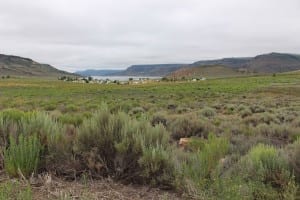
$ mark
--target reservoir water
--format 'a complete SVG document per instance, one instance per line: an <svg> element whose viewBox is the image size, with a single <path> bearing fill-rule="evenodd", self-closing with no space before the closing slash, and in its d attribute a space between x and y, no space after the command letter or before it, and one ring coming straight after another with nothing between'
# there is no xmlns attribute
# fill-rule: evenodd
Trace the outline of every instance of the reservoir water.
<svg viewBox="0 0 300 200"><path fill-rule="evenodd" d="M104 80L108 79L114 81L114 80L121 81L128 81L131 77L133 80L146 79L160 79L163 77L149 76L93 76L92 75L93 79Z"/></svg>

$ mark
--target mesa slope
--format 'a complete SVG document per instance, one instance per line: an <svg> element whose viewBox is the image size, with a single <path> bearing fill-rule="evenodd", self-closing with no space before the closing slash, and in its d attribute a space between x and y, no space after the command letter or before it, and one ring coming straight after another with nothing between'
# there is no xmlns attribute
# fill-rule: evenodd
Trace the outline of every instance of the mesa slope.
<svg viewBox="0 0 300 200"><path fill-rule="evenodd" d="M179 69L167 76L167 78L172 79L177 79L175 80L182 79L202 78L204 77L215 78L235 77L239 76L250 75L250 73L247 73L243 71L240 71L222 66L217 65L211 66L207 66L187 67Z"/></svg>
<svg viewBox="0 0 300 200"><path fill-rule="evenodd" d="M300 70L300 56L295 54L273 53L268 54L259 55L255 57L237 58L225 58L217 60L209 60L199 61L189 65L184 66L172 72L168 75L166 77L170 79L186 79L206 77L207 78L220 78L241 76L250 75L259 75L276 73L291 72L296 70Z"/></svg>
<svg viewBox="0 0 300 200"><path fill-rule="evenodd" d="M70 73L60 70L57 69L52 66L47 64L43 64L36 62L31 59L17 56L6 55L0 54L0 75L3 76L14 76L35 77L49 77L70 76L77 76L74 74Z"/></svg>

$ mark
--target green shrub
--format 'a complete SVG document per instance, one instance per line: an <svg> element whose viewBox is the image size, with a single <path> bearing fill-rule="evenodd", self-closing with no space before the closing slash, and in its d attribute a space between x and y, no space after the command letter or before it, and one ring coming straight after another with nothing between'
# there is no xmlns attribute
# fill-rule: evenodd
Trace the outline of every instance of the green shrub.
<svg viewBox="0 0 300 200"><path fill-rule="evenodd" d="M168 154L170 146L168 142L169 136L164 127L160 125L153 127L148 122L132 120L128 115L121 113L111 114L106 108L96 112L92 118L85 120L79 130L76 148L77 153L80 154L86 163L86 167L92 172L94 176L110 176L116 179L125 181L146 182L150 182L154 184L159 184L170 185L173 173Z"/></svg>
<svg viewBox="0 0 300 200"><path fill-rule="evenodd" d="M300 138L292 144L288 145L285 149L285 153L286 153L288 158L289 164L294 173L295 176L298 183L300 183Z"/></svg>
<svg viewBox="0 0 300 200"><path fill-rule="evenodd" d="M259 144L251 149L247 155L243 157L240 163L240 175L247 181L254 184L260 183L265 184L260 188L255 187L253 192L257 195L255 199L271 199L266 197L265 198L266 193L262 191L264 187L271 187L278 193L277 198L280 199L289 194L294 194L296 189L294 178L292 174L289 170L288 164L286 159L282 156L276 148L267 145Z"/></svg>
<svg viewBox="0 0 300 200"><path fill-rule="evenodd" d="M227 139L222 137L218 138L212 134L210 134L207 142L204 146L200 153L197 155L201 156L199 157L202 168L201 173L203 173L203 177L211 176L210 175L215 168L219 162L221 158L225 156L229 149L229 143Z"/></svg>
<svg viewBox="0 0 300 200"><path fill-rule="evenodd" d="M7 109L9 110L5 110L0 113L2 114L0 114L5 121L12 121L18 123L22 118L26 117L27 114L22 111L13 109Z"/></svg>
<svg viewBox="0 0 300 200"><path fill-rule="evenodd" d="M250 106L250 108L253 114L254 113L261 113L265 112L265 108L263 106L257 105L254 105Z"/></svg>
<svg viewBox="0 0 300 200"><path fill-rule="evenodd" d="M298 118L297 118L292 121L292 125L293 127L300 128L300 117Z"/></svg>
<svg viewBox="0 0 300 200"><path fill-rule="evenodd" d="M48 135L54 134L59 131L59 127L60 127L50 116L44 113L40 112L30 112L26 113L22 112L9 111L9 112L6 111L0 114L0 131L1 135L6 134L12 135L16 137L17 137L19 133L22 133L26 135L37 134L39 138L44 139L42 138L47 138Z"/></svg>
<svg viewBox="0 0 300 200"><path fill-rule="evenodd" d="M212 199L233 200L242 200L240 199L247 200L251 200L255 199L252 193L251 186L250 186L239 177L215 177L214 181L209 189L209 195L210 195L208 199Z"/></svg>
<svg viewBox="0 0 300 200"><path fill-rule="evenodd" d="M225 107L225 114L233 114L236 108L236 106L232 104L227 104Z"/></svg>
<svg viewBox="0 0 300 200"><path fill-rule="evenodd" d="M181 114L186 113L190 111L190 109L186 107L185 107L180 106L176 107L176 113Z"/></svg>
<svg viewBox="0 0 300 200"><path fill-rule="evenodd" d="M276 115L272 114L267 112L268 113L264 113L259 116L261 116L260 121L265 123L268 124L274 123L275 124L280 124L280 121Z"/></svg>
<svg viewBox="0 0 300 200"><path fill-rule="evenodd" d="M281 122L288 123L295 122L293 123L297 122L297 121L298 119L298 123L299 127L298 125L299 128L300 126L299 122L300 123L299 117L298 115L299 115L297 111L286 111L282 113L281 112L277 113L277 117L280 121L281 119ZM297 127L297 123L296 124L292 124L292 125L296 125L295 127Z"/></svg>
<svg viewBox="0 0 300 200"><path fill-rule="evenodd" d="M214 117L216 114L216 113L215 109L208 107L206 107L201 110L201 115L205 117L210 118Z"/></svg>
<svg viewBox="0 0 300 200"><path fill-rule="evenodd" d="M242 135L251 135L251 132L250 127L244 124L239 120L222 120L222 121L218 128L217 127L217 132L220 133L229 133L233 136Z"/></svg>
<svg viewBox="0 0 300 200"><path fill-rule="evenodd" d="M280 197L280 193L275 189L272 186L268 185L265 184L260 181L251 181L246 185L248 185L251 191L252 195L252 199L265 200L278 200L285 199ZM286 199L291 199L292 198L288 198Z"/></svg>
<svg viewBox="0 0 300 200"><path fill-rule="evenodd" d="M0 200L32 200L32 192L30 186L22 187L20 183L16 182L12 182L8 181L10 182L1 183L0 186Z"/></svg>
<svg viewBox="0 0 300 200"><path fill-rule="evenodd" d="M140 114L145 112L145 109L142 107L134 107L136 108L132 108L130 112L130 114L135 115Z"/></svg>
<svg viewBox="0 0 300 200"><path fill-rule="evenodd" d="M32 114L33 113L25 113L21 111L12 109L8 109L10 110L5 110L1 112L0 113L0 148L6 148L9 139L9 135L12 135L16 137L22 124L22 120L24 119L28 119Z"/></svg>
<svg viewBox="0 0 300 200"><path fill-rule="evenodd" d="M165 113L157 113L153 115L151 122L152 126L154 126L160 124L164 125L166 128L167 124L167 118Z"/></svg>
<svg viewBox="0 0 300 200"><path fill-rule="evenodd" d="M73 153L74 143L76 139L77 133L77 128L71 125L66 125L62 131L55 133L51 134L48 138L47 143L47 152L44 153L43 166L47 171L55 172L57 176L62 175L69 178L76 178L77 172L83 170L82 164L80 164L79 160L75 158Z"/></svg>
<svg viewBox="0 0 300 200"><path fill-rule="evenodd" d="M196 194L190 194L198 196L206 190L209 186L211 181L213 181L213 175L221 159L225 156L228 151L229 147L229 143L227 139L221 137L219 138L210 133L208 139L204 144L204 146L200 150L195 153L189 153L184 160L181 161L181 165L179 165L178 174L179 174L180 184L183 189L189 193L193 192ZM203 143L199 145L203 146Z"/></svg>
<svg viewBox="0 0 300 200"><path fill-rule="evenodd" d="M193 152L201 151L204 147L206 142L206 140L202 138L192 137L188 143L186 149Z"/></svg>
<svg viewBox="0 0 300 200"><path fill-rule="evenodd" d="M19 132L25 134L23 135L28 135L37 134L38 137L43 146L47 146L49 137L56 134L62 130L62 127L48 115L44 113L40 112L37 112L26 118L22 118L20 124L20 128Z"/></svg>
<svg viewBox="0 0 300 200"><path fill-rule="evenodd" d="M138 119L144 116L142 115L145 113L145 109L142 107L136 107L132 109L131 109L129 113L129 115L130 115Z"/></svg>
<svg viewBox="0 0 300 200"><path fill-rule="evenodd" d="M65 114L63 115L62 115L58 117L58 121L62 123L63 124L69 124L77 126L77 127L81 125L84 119L81 115L75 114Z"/></svg>
<svg viewBox="0 0 300 200"><path fill-rule="evenodd" d="M276 115L269 113L261 113L257 114L254 114L250 116L244 118L244 122L248 125L250 125L257 126L257 125L265 123L266 124L280 124L280 120L278 119Z"/></svg>
<svg viewBox="0 0 300 200"><path fill-rule="evenodd" d="M117 143L120 137L126 123L126 119L124 119L124 115L118 115L118 116L110 114L108 110L101 110L96 113L89 119L84 121L82 125L79 130L78 140L77 145L80 153L84 153L88 155L83 155L89 159L93 159L92 163L87 163L90 165L89 168L92 168L98 164L103 166L102 173L112 173L109 171L115 171L114 166L114 159L116 152L114 146L115 142Z"/></svg>
<svg viewBox="0 0 300 200"><path fill-rule="evenodd" d="M7 120L1 115L0 116L0 148L4 148L5 149L8 143L9 138L9 134L16 135L17 133L18 126L15 122Z"/></svg>
<svg viewBox="0 0 300 200"><path fill-rule="evenodd" d="M230 144L231 142L230 149L230 153L233 154L237 154L241 156L242 156L248 153L250 149L260 143L265 144L271 144L271 141L268 139L260 135L252 136L241 134L239 135L233 135L230 139Z"/></svg>
<svg viewBox="0 0 300 200"><path fill-rule="evenodd" d="M169 122L168 121L167 127L170 132L173 139L178 140L178 139L188 137L195 136L207 138L209 132L213 132L214 128L210 122L206 120L197 118L196 116L192 115L190 116L180 116Z"/></svg>
<svg viewBox="0 0 300 200"><path fill-rule="evenodd" d="M40 154L42 150L42 147L37 136L36 135L28 136L27 137L22 134L20 134L17 141L12 137L10 137L10 144L8 148L4 151L4 164L5 170L10 176L15 177L19 176L20 171L25 177L29 177L32 173L36 171L39 163L40 158Z"/></svg>
<svg viewBox="0 0 300 200"><path fill-rule="evenodd" d="M248 107L242 104L240 104L237 108L237 109L239 112L244 110L249 109Z"/></svg>
<svg viewBox="0 0 300 200"><path fill-rule="evenodd" d="M295 128L287 125L285 124L277 125L279 124L269 124L271 125L263 124L259 124L255 129L255 135L260 135L274 139L280 140L280 141L285 143L288 142L295 140L295 138L299 135L300 129Z"/></svg>
<svg viewBox="0 0 300 200"><path fill-rule="evenodd" d="M76 105L72 104L68 104L65 109L65 112L75 112L79 110L79 109Z"/></svg>
<svg viewBox="0 0 300 200"><path fill-rule="evenodd" d="M117 105L112 105L111 111L114 113L116 113L122 111L126 113L129 113L130 111L134 106L133 107L132 102L128 101L125 101ZM101 107L100 108L101 110Z"/></svg>
<svg viewBox="0 0 300 200"><path fill-rule="evenodd" d="M52 111L56 109L56 105L54 104L47 104L49 105L45 105L44 109L47 111Z"/></svg>
<svg viewBox="0 0 300 200"><path fill-rule="evenodd" d="M6 111L0 114L0 150L3 154L4 149L8 148L10 137L17 139L21 132L25 137L35 134L36 136L44 147L47 147L48 143L49 137L60 132L61 128L56 122L51 119L47 114L39 112L29 112L27 113L11 111Z"/></svg>
<svg viewBox="0 0 300 200"><path fill-rule="evenodd" d="M170 162L170 152L167 150L161 145L152 146L147 147L143 144L143 151L142 155L139 160L139 166L143 169L141 175L152 184L155 185L159 183L160 184L172 186L172 183L174 178L172 162Z"/></svg>
<svg viewBox="0 0 300 200"><path fill-rule="evenodd" d="M250 109L248 108L245 109L240 111L240 114L242 118L244 118L248 116L252 115L252 113Z"/></svg>

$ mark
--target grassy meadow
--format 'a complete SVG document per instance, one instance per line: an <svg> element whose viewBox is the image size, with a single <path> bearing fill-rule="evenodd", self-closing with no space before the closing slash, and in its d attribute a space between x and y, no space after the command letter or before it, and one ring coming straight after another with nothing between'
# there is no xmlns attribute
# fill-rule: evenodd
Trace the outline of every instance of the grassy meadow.
<svg viewBox="0 0 300 200"><path fill-rule="evenodd" d="M3 177L10 177L0 182L0 199L35 199L38 192L33 187L32 180L44 180L49 174L62 180L83 182L88 185L95 181L110 178L116 183L129 184L158 188L165 193L155 198L160 199L299 199L300 169L300 73L213 79L203 81L161 82L133 85L101 84L86 84L42 79L18 78L0 79L0 170ZM89 191L89 187L85 187L83 193L77 194L82 199L101 199L103 196L93 196L93 191ZM51 197L59 199L73 199L68 191ZM188 138L184 145L179 145L180 138ZM17 193L13 188L20 187Z"/></svg>

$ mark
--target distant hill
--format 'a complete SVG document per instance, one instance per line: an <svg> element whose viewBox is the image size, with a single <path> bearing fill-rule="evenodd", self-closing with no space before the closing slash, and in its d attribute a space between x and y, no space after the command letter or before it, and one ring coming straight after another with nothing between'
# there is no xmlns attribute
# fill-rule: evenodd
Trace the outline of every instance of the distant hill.
<svg viewBox="0 0 300 200"><path fill-rule="evenodd" d="M87 70L74 72L77 74L84 76L112 76L118 73L120 73L125 70L97 70L89 69Z"/></svg>
<svg viewBox="0 0 300 200"><path fill-rule="evenodd" d="M167 76L168 78L172 77L177 79L181 79L182 77L189 78L202 76L209 77L223 77L236 76L250 74L260 74L279 73L300 70L300 55L279 53L271 53L267 54L259 55L255 57L235 58L226 58L214 60L210 60L198 61L189 65L183 67L177 70L172 72Z"/></svg>
<svg viewBox="0 0 300 200"><path fill-rule="evenodd" d="M291 71L300 70L300 55L281 53L272 53L268 54L265 54L254 57L237 57L227 58L212 60L203 60L190 64L168 64L146 65L134 65L129 67L125 70L117 73L114 75L135 76L169 76L183 74L196 73L193 75L201 74L205 74L211 77L221 77L222 75L227 76L235 76L249 74L259 74L278 73ZM209 69L209 66L213 66L213 69ZM203 67L206 69L197 69ZM186 70L191 67L193 69Z"/></svg>
<svg viewBox="0 0 300 200"><path fill-rule="evenodd" d="M245 69L251 72L262 73L277 73L291 71L296 70L300 70L300 55L291 54L277 53L272 53L268 54L259 55L255 57L237 58L227 58L216 60L199 61L189 65L190 67L199 66L216 65L220 65L231 68L238 69Z"/></svg>
<svg viewBox="0 0 300 200"><path fill-rule="evenodd" d="M240 68L247 64L247 63L253 59L254 58L247 57L243 57L245 58L226 58L214 60L208 60L198 61L189 65L191 67L206 66L213 65L211 66L219 65L228 67L233 68Z"/></svg>
<svg viewBox="0 0 300 200"><path fill-rule="evenodd" d="M181 74L188 77L192 74L195 76L208 76L212 77L229 76L237 76L237 75L253 73L259 74L278 73L300 70L300 55L281 53L271 53L269 54L265 54L254 57L230 58L226 58L213 60L204 60L189 64L165 64L143 65L133 65L124 70L88 70L76 72L84 76L113 76L111 75L120 76L157 76L161 77L170 76L174 76L179 77ZM0 76L10 75L13 76L34 76L47 77L70 76L78 76L75 74L69 73L55 68L49 65L36 62L28 58L0 54ZM212 67L210 70L208 66Z"/></svg>
<svg viewBox="0 0 300 200"><path fill-rule="evenodd" d="M187 64L155 64L153 65L134 65L129 67L125 70L116 74L116 75L125 76L157 76L161 77L165 76L178 69L186 65Z"/></svg>
<svg viewBox="0 0 300 200"><path fill-rule="evenodd" d="M295 70L297 71L291 71L283 73L284 74L300 74L300 70Z"/></svg>
<svg viewBox="0 0 300 200"><path fill-rule="evenodd" d="M45 77L49 77L70 76L76 76L75 74L69 73L55 68L50 65L46 64L41 64L30 59L16 56L6 55L0 54L0 76L8 76L6 75L15 76L24 76Z"/></svg>
<svg viewBox="0 0 300 200"><path fill-rule="evenodd" d="M252 59L247 63L243 66L250 71L253 71L259 73L276 73L300 70L300 55L291 54L275 53L269 53L271 54L266 54L257 56Z"/></svg>
<svg viewBox="0 0 300 200"><path fill-rule="evenodd" d="M206 66L184 67L173 72L166 77L168 78L177 80L185 78L185 79L200 78L206 77L211 78L229 77L242 76L248 74L248 73L240 71L236 69L231 68L219 65L208 65Z"/></svg>

